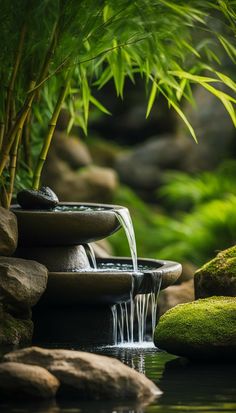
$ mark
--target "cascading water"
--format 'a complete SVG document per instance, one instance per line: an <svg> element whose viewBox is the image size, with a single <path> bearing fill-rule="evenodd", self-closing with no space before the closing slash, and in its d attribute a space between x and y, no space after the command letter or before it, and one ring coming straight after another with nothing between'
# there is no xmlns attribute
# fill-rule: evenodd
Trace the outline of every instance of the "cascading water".
<svg viewBox="0 0 236 413"><path fill-rule="evenodd" d="M153 275L152 278L152 292L147 294L140 294L133 298L133 287L130 296L130 302L121 303L112 307L113 321L113 333L114 344L122 343L134 343L135 317L136 314L138 329L137 328L138 342L140 343L144 342L146 334L147 318L150 304L151 307L152 336L153 336L156 323L157 304L161 283L161 277L157 277ZM135 235L132 220L128 208L117 210L114 211L116 216L125 232L129 245L133 266L133 270L134 274L139 272L137 256L137 251Z"/></svg>
<svg viewBox="0 0 236 413"><path fill-rule="evenodd" d="M151 312L151 333L153 337L156 322L157 304L161 283L161 278L153 274L151 278L152 282L152 292L145 294L138 294L134 299L134 278L132 285L129 302L120 303L111 307L113 318L113 341L115 345L120 344L129 343L131 344L136 342L143 343L147 334L147 320L149 312ZM121 209L113 210L125 233L128 241L132 263L131 272L135 275L142 273L146 270L142 265L138 266L136 240L132 220L128 208L123 208ZM90 244L85 244L84 246L94 271L100 270L107 271L114 271L114 265L108 263L98 268L94 251ZM126 268L121 266L122 267L116 269L127 271L128 265Z"/></svg>
<svg viewBox="0 0 236 413"><path fill-rule="evenodd" d="M134 272L138 272L137 251L135 235L132 220L128 209L127 208L124 208L120 209L114 210L114 212L123 229L125 232L129 245L133 266L133 270Z"/></svg>

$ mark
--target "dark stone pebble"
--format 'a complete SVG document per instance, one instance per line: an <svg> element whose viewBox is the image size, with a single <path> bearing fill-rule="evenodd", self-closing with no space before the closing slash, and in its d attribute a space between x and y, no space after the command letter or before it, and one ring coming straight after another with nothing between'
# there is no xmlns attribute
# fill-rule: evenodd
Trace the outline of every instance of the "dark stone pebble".
<svg viewBox="0 0 236 413"><path fill-rule="evenodd" d="M59 201L57 195L48 187L43 187L39 190L31 190L25 189L21 191L17 194L17 200L20 206L24 209L52 209L58 205Z"/></svg>

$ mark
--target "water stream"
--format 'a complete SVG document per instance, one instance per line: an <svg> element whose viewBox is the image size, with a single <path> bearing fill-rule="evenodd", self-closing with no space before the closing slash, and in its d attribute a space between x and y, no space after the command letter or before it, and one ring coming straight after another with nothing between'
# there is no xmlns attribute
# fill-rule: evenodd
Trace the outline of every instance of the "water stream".
<svg viewBox="0 0 236 413"><path fill-rule="evenodd" d="M132 285L129 302L120 303L112 307L111 309L113 317L113 340L115 345L127 343L131 344L136 342L143 343L147 334L147 325L148 315L151 314L151 335L153 336L156 324L157 301L161 285L161 278L153 274L152 279L152 292L145 294L139 294L134 298L134 278ZM139 267L137 257L137 251L135 234L131 217L128 208L123 208L121 209L113 210L125 233L129 245L132 262L132 268L130 269L134 275L145 270ZM85 249L95 271L99 269L97 265L96 258L92 246L89 244L85 244ZM114 264L112 264L110 268L108 264L102 269L106 271L114 271ZM120 268L121 271L128 269Z"/></svg>
<svg viewBox="0 0 236 413"><path fill-rule="evenodd" d="M133 266L133 270L134 272L138 272L137 251L135 235L132 220L128 209L126 208L120 208L122 209L117 209L113 211L115 214L122 227L125 232L129 245L132 260Z"/></svg>
<svg viewBox="0 0 236 413"><path fill-rule="evenodd" d="M91 244L87 243L88 244L84 244L84 247L89 260L90 262L91 260L92 268L95 270L97 270L97 263L95 253L93 248Z"/></svg>

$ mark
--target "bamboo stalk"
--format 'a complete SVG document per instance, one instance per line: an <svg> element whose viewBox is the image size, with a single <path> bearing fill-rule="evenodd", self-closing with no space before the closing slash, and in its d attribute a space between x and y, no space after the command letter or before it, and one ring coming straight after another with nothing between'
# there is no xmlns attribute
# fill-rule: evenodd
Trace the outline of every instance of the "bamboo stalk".
<svg viewBox="0 0 236 413"><path fill-rule="evenodd" d="M7 92L6 107L6 117L5 115L6 123L6 131L8 131L11 125L11 112L12 96L14 89L16 79L21 59L23 48L25 38L26 30L26 24L24 24L21 31L20 36L18 47L17 49L15 62Z"/></svg>
<svg viewBox="0 0 236 413"><path fill-rule="evenodd" d="M24 153L24 160L27 166L31 169L31 161L30 142L30 124L31 114L31 110L30 110L27 117L24 125L22 137Z"/></svg>
<svg viewBox="0 0 236 413"><path fill-rule="evenodd" d="M8 209L10 207L13 193L15 180L16 172L17 157L19 146L20 141L22 133L22 129L18 129L14 143L12 149L12 151L10 159L10 165L9 169L10 175L10 182L8 191L7 196L7 205Z"/></svg>
<svg viewBox="0 0 236 413"><path fill-rule="evenodd" d="M4 134L5 129L5 125L4 122L0 122L0 152L2 147Z"/></svg>
<svg viewBox="0 0 236 413"><path fill-rule="evenodd" d="M3 181L0 184L0 205L5 208L8 208L8 198L6 189L5 184Z"/></svg>
<svg viewBox="0 0 236 413"><path fill-rule="evenodd" d="M23 128L22 137L24 153L24 160L27 166L31 169L31 160L30 141L30 129L32 114L32 108L31 108L26 118L25 123ZM29 86L29 90L31 90L35 82L31 81Z"/></svg>
<svg viewBox="0 0 236 413"><path fill-rule="evenodd" d="M38 84L40 85L47 76L51 59L54 53L56 47L58 35L59 19L54 25L51 36L51 40L46 54L44 60L43 64L40 71L39 77L37 82L37 86ZM36 101L40 100L39 99L39 96L40 88L37 88L36 95ZM34 86L32 86L33 90Z"/></svg>
<svg viewBox="0 0 236 413"><path fill-rule="evenodd" d="M28 95L22 108L18 113L18 114L14 123L6 137L6 144L3 146L0 161L0 176L1 176L4 169L8 160L9 155L17 133L20 128L21 131L23 127L28 114L30 110L35 96L35 92L32 92L32 93Z"/></svg>
<svg viewBox="0 0 236 413"><path fill-rule="evenodd" d="M60 112L67 93L68 89L69 82L67 81L65 85L62 87L53 113L50 122L48 126L48 131L43 144L36 167L34 173L32 187L33 189L38 190L40 182L41 174L48 152L52 139L55 129Z"/></svg>
<svg viewBox="0 0 236 413"><path fill-rule="evenodd" d="M33 101L38 95L38 89L35 89L35 85L42 82L43 77L48 69L50 62L50 60L55 48L58 29L58 20L54 26L50 44L45 57L37 82L32 82L31 88L30 92L26 98L22 108L19 112L14 123L9 131L5 134L2 151L0 159L0 177L4 169L8 160L9 155L17 133L18 129L22 129L24 125L31 108ZM17 70L15 66L14 72L16 77ZM13 85L15 81L13 76ZM20 56L18 56L19 62L20 60ZM21 48L23 46L23 42L22 44Z"/></svg>

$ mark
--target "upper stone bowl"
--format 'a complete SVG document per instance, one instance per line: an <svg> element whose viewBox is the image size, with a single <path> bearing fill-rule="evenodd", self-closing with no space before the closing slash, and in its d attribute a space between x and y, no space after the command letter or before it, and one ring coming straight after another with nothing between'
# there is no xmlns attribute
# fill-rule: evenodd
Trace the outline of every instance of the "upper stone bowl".
<svg viewBox="0 0 236 413"><path fill-rule="evenodd" d="M13 205L11 211L17 216L19 235L18 246L56 246L84 244L105 238L115 232L120 228L120 224L115 214L115 210L126 209L118 205L112 205L89 203L80 203L68 202L59 204L57 208L50 210L24 210L18 205Z"/></svg>

